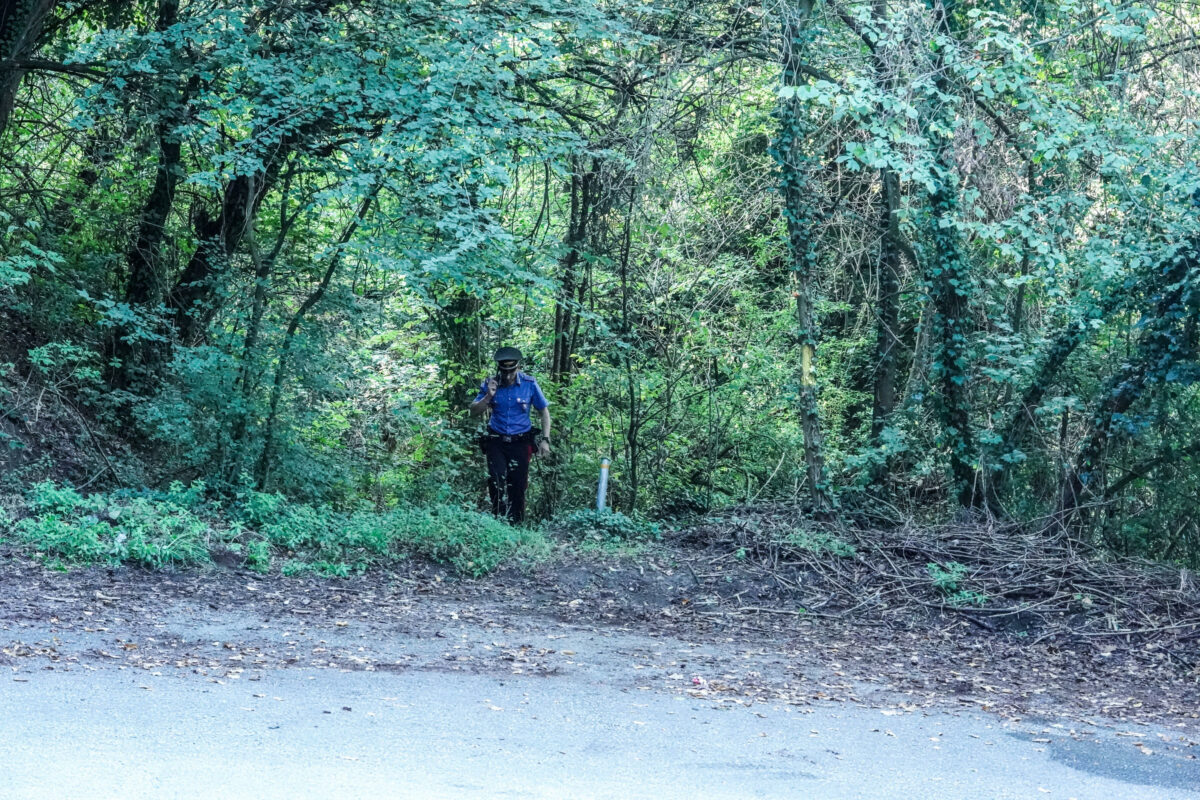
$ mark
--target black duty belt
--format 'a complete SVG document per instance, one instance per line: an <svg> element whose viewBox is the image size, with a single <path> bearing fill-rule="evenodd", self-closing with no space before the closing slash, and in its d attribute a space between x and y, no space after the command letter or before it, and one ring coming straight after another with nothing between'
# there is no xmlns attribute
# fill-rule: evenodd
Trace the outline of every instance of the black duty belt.
<svg viewBox="0 0 1200 800"><path fill-rule="evenodd" d="M528 440L533 434L532 430L524 432L519 434L511 435L500 434L493 431L489 430L485 437L491 440L507 443L518 442Z"/></svg>

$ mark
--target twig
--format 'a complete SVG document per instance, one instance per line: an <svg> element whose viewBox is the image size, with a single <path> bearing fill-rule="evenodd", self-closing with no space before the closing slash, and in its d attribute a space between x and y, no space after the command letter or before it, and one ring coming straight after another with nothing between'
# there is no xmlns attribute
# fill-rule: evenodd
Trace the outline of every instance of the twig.
<svg viewBox="0 0 1200 800"><path fill-rule="evenodd" d="M1200 629L1200 621L1189 623L1148 628L1105 631L1084 631L1076 632L1076 635L1088 637L1125 636L1138 635L1145 635L1175 630L1189 630Z"/></svg>

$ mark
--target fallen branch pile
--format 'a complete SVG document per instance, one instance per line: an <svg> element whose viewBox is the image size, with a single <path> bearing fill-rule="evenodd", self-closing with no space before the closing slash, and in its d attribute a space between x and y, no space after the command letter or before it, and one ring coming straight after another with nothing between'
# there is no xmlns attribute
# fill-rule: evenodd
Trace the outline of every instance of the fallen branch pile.
<svg viewBox="0 0 1200 800"><path fill-rule="evenodd" d="M1048 535L1009 525L977 523L924 527L911 524L892 529L868 529L811 520L800 510L782 505L727 510L679 533L679 544L703 547L762 569L798 600L804 615L846 617L868 614L899 622L914 613L958 615L984 631L1027 637L1030 642L1090 639L1141 643L1146 648L1163 648L1180 667L1200 670L1200 582L1191 570L1142 561L1104 558L1062 534Z"/></svg>

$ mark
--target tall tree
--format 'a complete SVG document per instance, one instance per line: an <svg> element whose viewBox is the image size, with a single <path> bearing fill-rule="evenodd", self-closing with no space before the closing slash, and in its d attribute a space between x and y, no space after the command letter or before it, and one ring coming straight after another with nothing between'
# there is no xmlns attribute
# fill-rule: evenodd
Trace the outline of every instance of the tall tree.
<svg viewBox="0 0 1200 800"><path fill-rule="evenodd" d="M777 110L779 130L775 153L780 173L791 272L793 280L798 343L800 348L799 410L802 422L810 495L815 512L822 513L830 507L824 467L824 455L818 403L818 386L815 361L818 331L815 316L816 292L815 281L819 260L817 234L818 229L813 187L809 185L810 158L806 152L807 125L806 113L799 90L809 82L802 57L812 33L807 29L813 6L806 0L784 7L781 28L782 79Z"/></svg>
<svg viewBox="0 0 1200 800"><path fill-rule="evenodd" d="M928 192L932 257L926 268L930 295L933 302L937 352L933 365L933 376L938 386L937 401L943 436L949 451L951 473L957 499L962 506L976 506L982 502L984 495L975 461L976 456L968 393L970 358L970 323L969 300L972 288L970 265L962 250L957 223L959 211L959 184L954 149L959 99L953 86L950 69L956 46L951 29L951 16L954 11L954 1L931 0L936 35L932 60L933 80L927 94L929 106L925 134L931 145Z"/></svg>

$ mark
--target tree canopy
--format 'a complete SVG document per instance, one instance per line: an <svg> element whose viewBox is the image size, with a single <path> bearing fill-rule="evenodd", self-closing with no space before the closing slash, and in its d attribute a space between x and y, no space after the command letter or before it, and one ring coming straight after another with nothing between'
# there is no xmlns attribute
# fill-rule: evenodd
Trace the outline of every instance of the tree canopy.
<svg viewBox="0 0 1200 800"><path fill-rule="evenodd" d="M1197 352L1200 317L1200 170L1197 166L1200 7L1189 2L1081 0L647 0L137 0L5 0L0 9L0 440L7 492L49 476L88 486L157 486L198 480L218 494L255 489L347 509L479 501L483 489L468 404L500 344L520 346L553 404L556 449L535 481L533 507L541 516L588 505L599 458L613 458L611 496L618 509L657 517L762 501L800 502L816 515L941 519L968 512L1074 531L1104 549L1196 563L1200 558L1200 439Z"/></svg>

